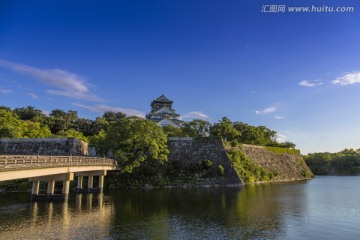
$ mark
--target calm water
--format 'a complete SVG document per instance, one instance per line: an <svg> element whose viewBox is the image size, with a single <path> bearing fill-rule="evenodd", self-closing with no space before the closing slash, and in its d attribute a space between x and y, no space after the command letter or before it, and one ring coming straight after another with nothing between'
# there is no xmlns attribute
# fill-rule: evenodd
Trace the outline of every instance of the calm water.
<svg viewBox="0 0 360 240"><path fill-rule="evenodd" d="M0 194L0 239L185 239L360 239L360 177L318 177L314 180L303 182L250 186L239 188L174 189L138 190L115 191L102 194L86 195L71 195L68 203L55 202L51 203L29 203L29 193Z"/></svg>

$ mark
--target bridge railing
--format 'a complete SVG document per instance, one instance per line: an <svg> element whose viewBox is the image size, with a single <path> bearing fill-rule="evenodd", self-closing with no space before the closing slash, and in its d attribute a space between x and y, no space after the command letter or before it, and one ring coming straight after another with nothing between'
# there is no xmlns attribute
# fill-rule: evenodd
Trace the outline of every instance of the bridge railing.
<svg viewBox="0 0 360 240"><path fill-rule="evenodd" d="M48 156L26 155L0 155L0 171L23 168L39 167L64 166L76 166L93 165L112 166L116 166L116 161L112 159L106 158L95 157L73 156Z"/></svg>

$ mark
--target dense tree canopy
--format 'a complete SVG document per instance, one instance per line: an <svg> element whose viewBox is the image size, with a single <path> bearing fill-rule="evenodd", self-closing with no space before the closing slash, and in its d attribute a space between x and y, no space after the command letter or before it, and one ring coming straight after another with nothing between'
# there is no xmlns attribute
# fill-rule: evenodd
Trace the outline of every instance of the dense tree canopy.
<svg viewBox="0 0 360 240"><path fill-rule="evenodd" d="M295 148L295 144L290 142L279 143L276 139L276 132L264 126L260 126L256 127L240 122L233 122L229 119L227 117L223 117L218 123L213 124L210 128L210 136L217 136L221 137L225 140L235 145L239 143L258 145L269 146L273 146L291 148Z"/></svg>
<svg viewBox="0 0 360 240"><path fill-rule="evenodd" d="M105 137L103 146L105 151L112 150L115 156L120 162L121 168L123 172L132 172L134 168L139 167L141 163L147 160L154 160L162 162L167 160L167 156L169 152L167 148L167 139L161 127L160 127L155 123L141 118L133 117L129 117L127 118L122 118L113 123L107 132Z"/></svg>
<svg viewBox="0 0 360 240"><path fill-rule="evenodd" d="M83 133L78 131L74 129L70 129L66 130L62 130L57 133L58 138L59 137L63 137L66 138L68 137L73 138L77 138L84 141L88 142L89 141L87 137L85 137Z"/></svg>
<svg viewBox="0 0 360 240"><path fill-rule="evenodd" d="M164 133L169 137L189 137L189 135L184 133L183 129L182 128L178 128L171 125L167 125L169 126L164 126L163 129Z"/></svg>
<svg viewBox="0 0 360 240"><path fill-rule="evenodd" d="M21 123L22 123L18 116L14 113L8 110L4 109L0 109L0 137L3 138L17 138L22 137L22 128Z"/></svg>
<svg viewBox="0 0 360 240"><path fill-rule="evenodd" d="M79 118L77 111L70 110L66 112L60 109L55 109L50 112L48 116L42 111L31 106L12 109L5 106L0 106L1 114L0 112L1 124L1 138L7 137L11 138L20 137L76 137L85 140L92 136L99 134L99 132L108 130L109 126L127 115L117 112L105 112L102 116L98 117L94 120L83 118ZM36 130L40 133L35 134Z"/></svg>
<svg viewBox="0 0 360 240"><path fill-rule="evenodd" d="M47 126L43 126L38 122L29 121L29 120L22 121L17 114L8 110L4 109L0 109L0 138L38 138L51 136L50 130Z"/></svg>
<svg viewBox="0 0 360 240"><path fill-rule="evenodd" d="M37 108L30 106L26 106L28 107L16 108L12 111L22 120L28 120L36 122L41 122L39 123L43 124L46 118L46 116L41 110L35 109Z"/></svg>
<svg viewBox="0 0 360 240"><path fill-rule="evenodd" d="M304 159L308 165L314 173L319 175L334 174L360 174L360 150L349 149L345 149L341 151L336 153L322 152L324 153L312 153L305 156L304 155Z"/></svg>
<svg viewBox="0 0 360 240"><path fill-rule="evenodd" d="M215 124L210 127L211 135L213 136L217 136L221 137L226 141L234 141L241 137L241 132L240 132L235 128L234 127L232 121L226 117L223 117L219 122Z"/></svg>
<svg viewBox="0 0 360 240"><path fill-rule="evenodd" d="M187 122L184 123L182 129L185 135L191 136L194 137L206 137L210 136L210 129L211 125L208 121L200 119L194 119L194 120Z"/></svg>
<svg viewBox="0 0 360 240"><path fill-rule="evenodd" d="M51 132L48 126L42 126L39 122L25 121L23 122L22 123L22 136L20 137L27 138L42 138L49 137L51 136Z"/></svg>
<svg viewBox="0 0 360 240"><path fill-rule="evenodd" d="M210 129L211 125L208 121L200 119L195 119L193 120L188 122L184 122L181 128L177 128L170 125L163 127L163 131L170 137L193 137L197 138L202 137L206 137L210 136Z"/></svg>
<svg viewBox="0 0 360 240"><path fill-rule="evenodd" d="M71 110L67 112L64 111L59 109L54 109L56 110L51 111L48 118L47 119L47 123L53 133L56 133L61 131L65 131L69 129L74 127L75 123L75 122L78 118L77 112Z"/></svg>

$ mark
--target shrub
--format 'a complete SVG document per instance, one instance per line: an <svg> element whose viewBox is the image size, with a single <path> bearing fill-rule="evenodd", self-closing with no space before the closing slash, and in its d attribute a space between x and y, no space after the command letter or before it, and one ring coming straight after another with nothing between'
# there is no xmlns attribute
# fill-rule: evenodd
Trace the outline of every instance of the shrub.
<svg viewBox="0 0 360 240"><path fill-rule="evenodd" d="M238 140L234 139L236 140L231 141L230 145L232 146L230 147L235 147L239 146L239 144Z"/></svg>
<svg viewBox="0 0 360 240"><path fill-rule="evenodd" d="M213 162L209 160L203 160L201 163L201 164L205 170L206 169L211 168L213 164Z"/></svg>
<svg viewBox="0 0 360 240"><path fill-rule="evenodd" d="M260 181L270 181L274 178L274 174L268 171L262 167L256 164L240 150L231 150L227 152L228 156L231 161L234 168L240 178L245 184Z"/></svg>
<svg viewBox="0 0 360 240"><path fill-rule="evenodd" d="M221 165L218 166L220 175L224 175L225 171L224 167Z"/></svg>
<svg viewBox="0 0 360 240"><path fill-rule="evenodd" d="M280 147L265 146L266 150L279 154L287 153L288 154L295 155L300 154L300 151L296 149L292 149Z"/></svg>

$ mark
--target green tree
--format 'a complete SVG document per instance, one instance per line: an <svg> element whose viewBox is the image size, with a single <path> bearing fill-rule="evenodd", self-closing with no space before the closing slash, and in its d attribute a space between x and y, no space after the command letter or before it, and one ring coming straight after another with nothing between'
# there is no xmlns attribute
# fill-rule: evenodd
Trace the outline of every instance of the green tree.
<svg viewBox="0 0 360 240"><path fill-rule="evenodd" d="M237 129L233 127L233 124L230 119L226 118L228 117L223 117L222 120L215 124L210 127L210 131L212 136L217 136L221 137L226 141L233 141L238 139L241 135L241 134Z"/></svg>
<svg viewBox="0 0 360 240"><path fill-rule="evenodd" d="M114 123L126 117L126 114L125 114L121 112L108 111L104 112L104 113L102 117L103 118L110 124Z"/></svg>
<svg viewBox="0 0 360 240"><path fill-rule="evenodd" d="M31 106L26 106L28 107L16 108L12 111L17 114L21 120L29 120L35 122L39 122L42 124L45 122L46 116L42 111Z"/></svg>
<svg viewBox="0 0 360 240"><path fill-rule="evenodd" d="M185 135L192 137L206 137L210 135L210 129L211 125L208 121L200 119L195 119L189 122L185 122L182 129Z"/></svg>
<svg viewBox="0 0 360 240"><path fill-rule="evenodd" d="M65 131L75 126L74 125L74 124L78 118L77 112L75 111L70 110L66 112L60 109L55 109L54 111L53 109L49 115L49 118L47 119L47 123L51 130L51 132L55 134L63 130Z"/></svg>
<svg viewBox="0 0 360 240"><path fill-rule="evenodd" d="M275 141L269 144L266 145L268 146L272 146L277 147L288 148L293 149L297 146L293 143L288 141L280 143Z"/></svg>
<svg viewBox="0 0 360 240"><path fill-rule="evenodd" d="M345 149L341 151L336 153L322 152L324 153L312 153L305 156L304 155L304 159L314 174L319 175L335 174L356 175L360 174L360 169L359 171L360 163L360 153L353 149Z"/></svg>
<svg viewBox="0 0 360 240"><path fill-rule="evenodd" d="M104 130L100 130L99 133L89 137L89 145L96 148L96 152L100 154L104 155L107 153L104 151L106 148L105 142L106 136L106 132Z"/></svg>
<svg viewBox="0 0 360 240"><path fill-rule="evenodd" d="M73 123L73 129L74 129L84 134L84 136L91 136L96 134L100 131L96 131L98 130L94 128L94 121L88 119L82 118L77 118Z"/></svg>
<svg viewBox="0 0 360 240"><path fill-rule="evenodd" d="M86 142L89 142L88 138L84 136L82 132L77 131L73 129L69 129L67 130L63 130L59 131L56 135L58 137L63 137L67 138L68 137L73 138L77 138Z"/></svg>
<svg viewBox="0 0 360 240"><path fill-rule="evenodd" d="M18 138L22 137L22 123L18 116L14 113L11 111L4 109L0 109L0 138Z"/></svg>
<svg viewBox="0 0 360 240"><path fill-rule="evenodd" d="M275 140L276 136L276 132L264 126L259 126L257 127L248 125L248 124L240 122L235 122L233 125L235 129L237 129L241 134L239 138L238 136L238 141L242 143L252 144L257 145L271 145L271 144L276 142Z"/></svg>
<svg viewBox="0 0 360 240"><path fill-rule="evenodd" d="M103 130L106 131L107 131L110 125L110 123L103 117L97 117L93 123L93 130L96 134Z"/></svg>
<svg viewBox="0 0 360 240"><path fill-rule="evenodd" d="M186 135L181 128L173 127L175 126L167 125L169 126L164 126L163 129L164 133L169 137L185 137L190 135Z"/></svg>
<svg viewBox="0 0 360 240"><path fill-rule="evenodd" d="M107 150L112 150L115 156L119 160L119 164L123 172L127 172L131 173L133 169L139 167L144 161L153 160L163 162L167 160L167 156L169 152L167 148L167 138L161 127L160 127L155 123L141 118L133 117L119 118L116 123L112 124L107 132L103 152L107 152Z"/></svg>
<svg viewBox="0 0 360 240"><path fill-rule="evenodd" d="M3 110L10 111L11 112L12 111L11 108L4 106L0 106L0 109Z"/></svg>
<svg viewBox="0 0 360 240"><path fill-rule="evenodd" d="M49 130L48 126L40 126L42 125L38 122L27 121L23 121L22 123L21 130L22 134L21 137L26 138L42 138L49 137L52 135L50 129Z"/></svg>

